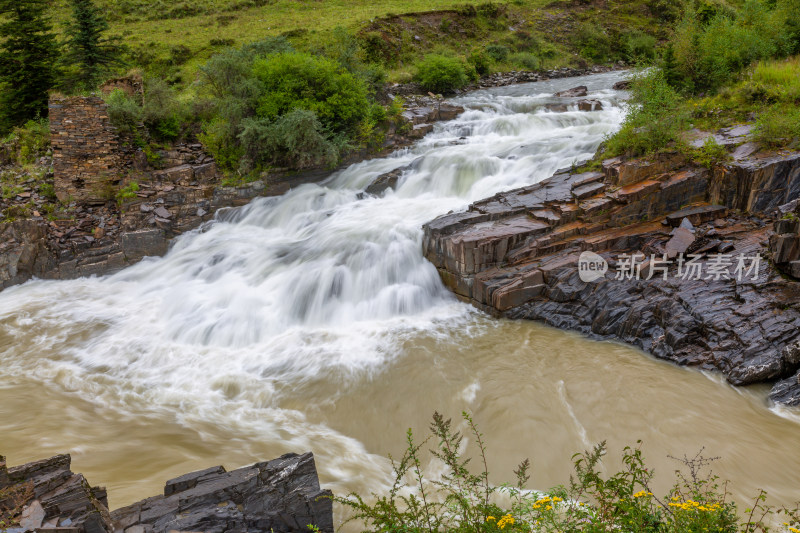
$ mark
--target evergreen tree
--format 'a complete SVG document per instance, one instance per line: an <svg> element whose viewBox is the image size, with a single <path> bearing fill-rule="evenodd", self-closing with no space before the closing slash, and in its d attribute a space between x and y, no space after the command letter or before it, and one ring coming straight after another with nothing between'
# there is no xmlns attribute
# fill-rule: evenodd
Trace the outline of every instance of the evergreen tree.
<svg viewBox="0 0 800 533"><path fill-rule="evenodd" d="M681 77L675 57L674 48L672 43L669 43L664 52L662 62L662 69L665 80L669 85L675 89L681 89Z"/></svg>
<svg viewBox="0 0 800 533"><path fill-rule="evenodd" d="M98 82L104 68L115 63L118 49L114 42L102 36L109 26L100 9L90 0L70 0L73 11L73 18L66 28L68 55L68 61L77 68L74 84L86 88L92 88Z"/></svg>
<svg viewBox="0 0 800 533"><path fill-rule="evenodd" d="M0 15L4 21L0 25L0 82L2 86L0 96L0 130L5 131L30 119L47 114L48 92L53 86L55 79L54 65L58 52L55 38L47 16L48 0L0 0Z"/></svg>

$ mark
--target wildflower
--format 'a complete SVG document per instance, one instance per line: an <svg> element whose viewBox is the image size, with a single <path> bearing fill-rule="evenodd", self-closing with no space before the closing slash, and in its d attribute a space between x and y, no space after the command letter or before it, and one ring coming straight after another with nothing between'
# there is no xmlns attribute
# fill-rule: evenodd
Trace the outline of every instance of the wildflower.
<svg viewBox="0 0 800 533"><path fill-rule="evenodd" d="M497 523L497 524L500 529L504 529L506 525L513 525L515 521L511 514L507 514L501 518Z"/></svg>
<svg viewBox="0 0 800 533"><path fill-rule="evenodd" d="M487 521L492 521L496 520L496 518L492 516L487 516L486 521L489 522Z"/></svg>

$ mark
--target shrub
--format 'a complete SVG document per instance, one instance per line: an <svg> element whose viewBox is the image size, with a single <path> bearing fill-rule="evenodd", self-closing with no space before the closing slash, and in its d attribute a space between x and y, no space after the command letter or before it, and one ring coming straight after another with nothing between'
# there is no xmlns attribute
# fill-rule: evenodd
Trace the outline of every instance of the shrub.
<svg viewBox="0 0 800 533"><path fill-rule="evenodd" d="M527 53L522 52L514 54L510 57L510 62L514 65L522 68L528 70L535 70L539 68L541 64L539 59L536 55L532 53Z"/></svg>
<svg viewBox="0 0 800 533"><path fill-rule="evenodd" d="M752 134L754 139L763 145L771 148L788 147L797 147L800 143L800 109L795 105L778 105L771 108L759 116Z"/></svg>
<svg viewBox="0 0 800 533"><path fill-rule="evenodd" d="M786 54L790 50L789 35L786 24L786 14L780 10L774 9L757 0L747 0L736 15L723 11L714 13L705 24L703 20L708 13L701 13L704 3L694 14L688 14L678 25L671 43L674 51L675 71L678 75L675 85L689 92L716 90L748 65L757 60Z"/></svg>
<svg viewBox="0 0 800 533"><path fill-rule="evenodd" d="M587 23L583 23L579 27L575 37L575 43L579 51L580 55L594 62L603 62L612 58L612 45L611 40L604 30L595 24Z"/></svg>
<svg viewBox="0 0 800 533"><path fill-rule="evenodd" d="M606 141L606 151L609 156L620 155L636 156L654 152L663 149L670 143L677 140L686 120L686 113L681 108L679 95L667 83L662 71L656 70L648 73L636 75L631 86L631 98L627 105L628 113L619 131Z"/></svg>
<svg viewBox="0 0 800 533"><path fill-rule="evenodd" d="M143 121L150 131L156 138L164 140L174 140L180 136L182 123L182 112L174 91L163 79L154 78L147 81L145 89L145 102L142 114Z"/></svg>
<svg viewBox="0 0 800 533"><path fill-rule="evenodd" d="M19 165L25 165L34 163L36 159L44 155L50 146L50 140L49 121L46 119L29 120L24 126L14 128L10 134L3 140L3 144L10 148L10 152L15 163Z"/></svg>
<svg viewBox="0 0 800 533"><path fill-rule="evenodd" d="M135 132L142 119L142 108L137 102L120 89L114 89L106 98L108 109L109 118L114 126L121 131L126 132Z"/></svg>
<svg viewBox="0 0 800 533"><path fill-rule="evenodd" d="M245 170L254 170L265 164L274 164L296 168L303 168L323 164L334 164L338 155L337 147L326 136L321 123L313 111L299 109L295 109L273 121L262 118L251 118L243 121L243 130L239 136L246 157Z"/></svg>
<svg viewBox="0 0 800 533"><path fill-rule="evenodd" d="M708 136L701 147L688 150L687 155L697 163L709 169L718 164L730 159L730 155L724 146L720 145L716 140L714 136Z"/></svg>
<svg viewBox="0 0 800 533"><path fill-rule="evenodd" d="M426 56L421 62L417 64L417 73L415 78L420 84L424 90L430 91L436 93L448 93L458 89L466 85L469 80L466 68L463 62L457 58L433 54Z"/></svg>
<svg viewBox="0 0 800 533"><path fill-rule="evenodd" d="M237 136L239 133L240 123L232 124L222 117L216 117L203 125L203 132L198 136L198 140L203 144L204 148L214 157L215 161L220 168L227 170L234 170L239 167L240 161L244 154L244 149L241 145Z"/></svg>
<svg viewBox="0 0 800 533"><path fill-rule="evenodd" d="M119 189L115 195L115 199L120 206L124 203L137 197L137 193L139 190L139 186L138 182L134 181Z"/></svg>
<svg viewBox="0 0 800 533"><path fill-rule="evenodd" d="M364 117L369 105L366 88L363 83L332 60L313 56L305 53L294 52L277 54L255 62L253 69L254 74L261 84L262 96L258 99L257 115L261 118L273 120L295 109L302 109L313 111L324 128L333 132L351 131L356 124Z"/></svg>
<svg viewBox="0 0 800 533"><path fill-rule="evenodd" d="M653 15L659 19L669 23L671 23L679 19L682 13L682 3L674 0L649 0L647 4L648 8Z"/></svg>
<svg viewBox="0 0 800 533"><path fill-rule="evenodd" d="M630 62L636 63L651 62L655 57L655 53L657 41L655 37L639 32L632 32L625 35L625 49L626 59Z"/></svg>
<svg viewBox="0 0 800 533"><path fill-rule="evenodd" d="M497 62L502 62L506 60L510 52L506 46L494 44L492 45L488 45L485 50L488 55Z"/></svg>
<svg viewBox="0 0 800 533"><path fill-rule="evenodd" d="M491 60L488 54L481 50L472 50L466 61L471 65L479 76L487 76L491 71Z"/></svg>

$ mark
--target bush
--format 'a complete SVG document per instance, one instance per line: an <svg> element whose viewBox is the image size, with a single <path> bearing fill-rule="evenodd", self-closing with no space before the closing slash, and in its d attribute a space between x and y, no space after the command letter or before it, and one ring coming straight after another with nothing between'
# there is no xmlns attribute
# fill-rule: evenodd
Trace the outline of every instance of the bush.
<svg viewBox="0 0 800 533"><path fill-rule="evenodd" d="M145 88L145 102L142 114L143 122L154 137L163 140L174 140L180 136L182 125L182 111L172 88L167 85L165 81L158 78L154 78L147 81Z"/></svg>
<svg viewBox="0 0 800 533"><path fill-rule="evenodd" d="M123 132L135 132L142 120L142 108L137 102L120 89L114 89L105 99L108 109L109 118L114 126L119 130Z"/></svg>
<svg viewBox="0 0 800 533"><path fill-rule="evenodd" d="M50 144L49 120L45 119L29 120L24 126L14 128L10 134L3 141L3 145L10 149L13 161L19 165L25 165L34 163L36 159L44 155L49 148Z"/></svg>
<svg viewBox="0 0 800 533"><path fill-rule="evenodd" d="M567 484L542 492L525 489L530 477L530 462L526 459L514 470L515 482L498 485L490 483L487 452L483 437L468 414L463 413L479 466L477 470L471 468L463 435L453 430L453 423L436 413L433 418L430 435L419 443L409 429L406 435L406 449L399 461L392 460L394 480L386 495L372 494L375 504L368 504L361 495L355 493L334 499L353 512L349 520L362 522L361 531L414 533L454 531L465 533L537 533L587 532L688 533L710 531L726 533L769 531L765 518L775 509L764 504L767 495L761 490L747 519L738 518L736 504L730 501L726 486L709 468L713 460L698 456L680 459L673 487L663 495L655 495L653 487L654 473L646 464L639 448L625 447L622 454L622 470L608 475L601 459L606 455L606 443L600 443L591 450L573 456L574 472ZM777 512L786 514L786 524L796 525L800 519L797 509L782 509ZM427 480L422 464L432 464L438 474L435 480ZM431 458L425 457L423 450L428 443L432 443Z"/></svg>
<svg viewBox="0 0 800 533"><path fill-rule="evenodd" d="M478 76L487 76L491 71L491 59L486 52L479 50L473 50L467 58L467 62L472 66Z"/></svg>
<svg viewBox="0 0 800 533"><path fill-rule="evenodd" d="M634 78L631 88L631 98L627 105L628 113L619 131L606 141L606 153L610 156L622 155L635 156L648 154L662 149L672 142L677 141L686 121L686 114L680 106L681 100L678 94L667 83L662 71L657 70L644 74L640 74Z"/></svg>
<svg viewBox="0 0 800 533"><path fill-rule="evenodd" d="M514 54L510 57L510 62L514 65L522 68L528 70L535 70L539 68L541 64L539 58L534 54L521 52Z"/></svg>
<svg viewBox="0 0 800 533"><path fill-rule="evenodd" d="M650 35L645 34L641 32L631 32L625 36L625 50L626 58L629 62L636 63L646 63L652 61L655 57L655 53L657 42L656 38Z"/></svg>
<svg viewBox="0 0 800 533"><path fill-rule="evenodd" d="M313 56L305 53L294 52L277 54L256 61L253 67L253 73L260 83L262 95L258 100L257 117L273 120L296 109L303 109L313 111L325 129L332 132L341 132L352 131L356 124L363 118L369 106L366 87L363 83L332 60Z"/></svg>
<svg viewBox="0 0 800 533"><path fill-rule="evenodd" d="M116 202L120 205L128 201L136 198L139 190L139 186L138 182L134 181L121 188L116 192L115 196Z"/></svg>
<svg viewBox="0 0 800 533"><path fill-rule="evenodd" d="M312 110L295 109L273 121L262 118L251 118L243 121L243 129L239 137L241 141L245 157L244 170L254 170L266 165L277 165L295 168L305 168L323 164L330 165L336 162L338 155L338 148L326 137L322 124Z"/></svg>
<svg viewBox="0 0 800 533"><path fill-rule="evenodd" d="M652 14L659 19L668 23L672 23L680 18L682 13L682 3L674 0L649 0L647 6Z"/></svg>
<svg viewBox="0 0 800 533"><path fill-rule="evenodd" d="M779 105L771 108L758 117L753 133L753 139L767 147L774 148L786 147L795 148L800 146L800 109L795 105Z"/></svg>
<svg viewBox="0 0 800 533"><path fill-rule="evenodd" d="M594 62L603 62L612 58L612 45L611 40L602 28L594 24L588 23L583 23L578 29L575 39L576 45L581 56Z"/></svg>
<svg viewBox="0 0 800 533"><path fill-rule="evenodd" d="M698 164L710 169L716 165L730 159L730 155L724 146L720 145L716 140L715 137L710 135L705 140L702 146L698 148L689 149L686 154Z"/></svg>
<svg viewBox="0 0 800 533"><path fill-rule="evenodd" d="M449 93L464 86L470 81L464 63L456 58L432 54L426 56L421 62L416 65L417 69L417 73L415 78L420 84L424 90L436 93Z"/></svg>
<svg viewBox="0 0 800 533"><path fill-rule="evenodd" d="M674 51L675 71L678 75L675 81L676 86L689 92L698 92L715 90L727 82L744 68L756 60L785 55L791 48L790 37L785 13L777 9L770 9L766 4L756 0L747 0L735 16L727 12L714 12L713 16L702 11L704 4L695 13L687 15L678 25L671 43ZM706 16L711 16L706 24L702 22Z"/></svg>
<svg viewBox="0 0 800 533"><path fill-rule="evenodd" d="M510 52L508 48L502 45L493 44L486 47L486 53L493 59L497 62L502 62L506 60Z"/></svg>

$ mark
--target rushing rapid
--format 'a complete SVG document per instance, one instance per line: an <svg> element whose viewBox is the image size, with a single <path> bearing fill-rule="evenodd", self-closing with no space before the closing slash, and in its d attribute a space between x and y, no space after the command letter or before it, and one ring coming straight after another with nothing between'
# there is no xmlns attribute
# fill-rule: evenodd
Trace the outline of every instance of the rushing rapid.
<svg viewBox="0 0 800 533"><path fill-rule="evenodd" d="M743 417L748 432L785 438L766 459L752 461L776 488L800 496L785 475L800 461L789 444L800 435L800 425L767 411L761 391L737 392L700 375L655 362L630 348L587 340L539 326L492 320L453 298L442 285L436 271L421 255L422 224L494 193L537 182L568 165L587 159L622 121L621 95L609 88L621 75L609 74L474 92L457 99L468 110L455 120L439 125L413 148L346 168L319 184L303 185L280 197L258 199L243 208L221 212L213 222L176 240L166 257L148 259L115 275L71 281L34 281L0 293L0 448L15 463L62 451L73 451L77 469L97 483L109 483L113 507L157 492L164 478L218 462L234 466L292 451L314 450L324 483L340 490L378 490L389 478L386 452L398 453L406 426L422 429L435 408L453 414L471 409L497 449L498 473L509 473L513 462L535 452L545 473L535 481L545 485L565 481L571 454L605 438L622 445L650 438L660 462L667 453L692 453L704 445L735 461L758 451L759 439L740 436L741 447L729 435L743 429L735 417ZM603 105L602 111L548 111L552 92L583 83ZM378 175L406 166L396 188L376 197L363 192Z"/></svg>

